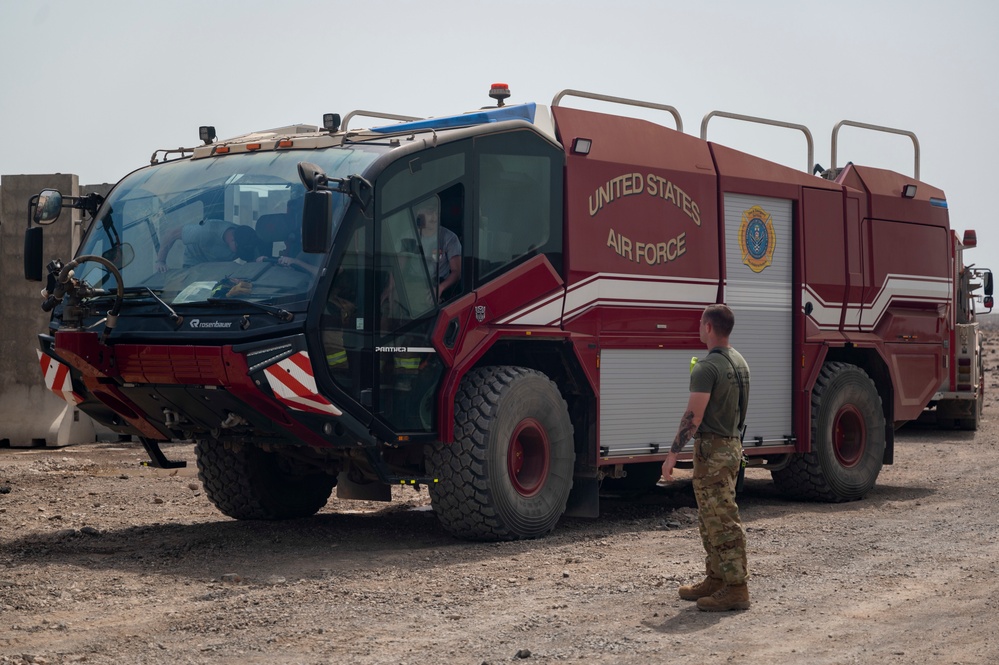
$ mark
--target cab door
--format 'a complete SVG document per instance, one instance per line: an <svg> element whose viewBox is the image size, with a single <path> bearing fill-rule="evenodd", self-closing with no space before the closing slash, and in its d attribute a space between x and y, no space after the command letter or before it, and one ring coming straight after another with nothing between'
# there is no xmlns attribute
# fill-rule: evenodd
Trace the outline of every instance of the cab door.
<svg viewBox="0 0 999 665"><path fill-rule="evenodd" d="M374 415L395 432L431 433L437 430L435 402L437 389L445 367L429 341L440 307L465 291L463 235L466 225L469 166L469 142L458 142L404 158L389 167L380 175L376 184L372 297L374 320L374 352L371 356L373 383L372 407Z"/></svg>

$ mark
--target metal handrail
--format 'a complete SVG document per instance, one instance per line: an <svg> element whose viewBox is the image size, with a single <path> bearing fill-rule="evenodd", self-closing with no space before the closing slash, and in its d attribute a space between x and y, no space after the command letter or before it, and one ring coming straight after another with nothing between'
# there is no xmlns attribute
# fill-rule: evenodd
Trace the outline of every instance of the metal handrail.
<svg viewBox="0 0 999 665"><path fill-rule="evenodd" d="M420 120L425 119L420 117L394 114L379 112L360 110L355 110L347 114L343 119L341 125L341 130L346 132L350 119L361 116L365 117L392 120L396 120L404 122Z"/></svg>
<svg viewBox="0 0 999 665"><path fill-rule="evenodd" d="M683 132L682 120L677 109L672 106L650 102L593 93L571 89L566 89L557 94L553 99L551 106L555 107L559 106L559 102L565 97L570 96L626 105L665 111L671 114L676 123L677 131Z"/></svg>
<svg viewBox="0 0 999 665"><path fill-rule="evenodd" d="M807 145L807 165L805 171L811 174L814 163L814 142L810 131L806 126L794 123L721 111L712 111L705 115L701 122L700 137L703 140L707 140L707 127L709 120L713 117L719 117L756 123L791 129L797 129L805 134Z"/></svg>
<svg viewBox="0 0 999 665"><path fill-rule="evenodd" d="M910 131L894 128L847 120L842 120L834 126L832 131L831 148L831 171L836 172L837 164L838 133L840 128L845 125L869 130L895 134L909 137L912 141L914 146L914 173L913 177L918 181L920 177L920 151L918 139L914 133Z"/></svg>

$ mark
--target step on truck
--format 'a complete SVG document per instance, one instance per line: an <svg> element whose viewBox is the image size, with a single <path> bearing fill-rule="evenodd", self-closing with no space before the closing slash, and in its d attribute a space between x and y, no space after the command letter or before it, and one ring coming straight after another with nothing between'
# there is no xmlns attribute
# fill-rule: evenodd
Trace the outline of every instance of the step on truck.
<svg viewBox="0 0 999 665"><path fill-rule="evenodd" d="M39 335L39 359L48 387L110 430L141 440L154 465L171 466L161 443L192 440L206 494L221 512L236 519L284 519L310 515L324 507L335 487L340 498L389 501L393 486L428 487L434 511L447 531L461 538L495 540L542 537L565 515L597 516L600 492L654 488L686 402L691 358L702 354L697 322L705 305L726 302L737 315L732 341L752 366L753 388L744 443L748 465L763 467L787 497L836 502L862 498L873 487L883 464L892 462L895 426L972 392L964 361L954 359L975 304L970 281L982 286L991 305L991 273L961 265L963 245L951 230L944 191L918 180L918 142L914 176L848 163L831 169L813 168L811 132L801 125L716 111L703 119L700 137L684 133L680 113L671 106L566 89L549 105L506 103L510 89L497 83L491 106L448 117L422 118L364 111L324 115L322 127L292 126L219 141L213 127L201 127L199 146L154 152L151 164L124 177L105 198L44 191L31 200L25 244L25 277L46 282L43 307L52 313L49 330ZM707 140L708 120L719 116L792 128L806 134L807 169L798 171ZM43 264L42 231L67 207L85 210L91 220L76 258ZM619 116L575 107L598 103L626 111ZM367 129L348 127L357 116L374 120ZM664 124L631 116L662 113Z"/></svg>

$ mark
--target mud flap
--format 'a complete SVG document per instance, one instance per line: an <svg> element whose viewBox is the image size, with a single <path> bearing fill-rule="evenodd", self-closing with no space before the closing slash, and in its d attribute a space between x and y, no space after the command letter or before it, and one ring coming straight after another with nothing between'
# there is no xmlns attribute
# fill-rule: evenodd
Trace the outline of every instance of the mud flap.
<svg viewBox="0 0 999 665"><path fill-rule="evenodd" d="M573 481L573 486L568 497L564 516L575 517L594 518L599 517L599 481L595 478L584 478L576 476Z"/></svg>
<svg viewBox="0 0 999 665"><path fill-rule="evenodd" d="M361 483L351 480L346 472L340 472L337 477L336 490L338 499L376 501L391 502L391 487L384 483L376 481Z"/></svg>

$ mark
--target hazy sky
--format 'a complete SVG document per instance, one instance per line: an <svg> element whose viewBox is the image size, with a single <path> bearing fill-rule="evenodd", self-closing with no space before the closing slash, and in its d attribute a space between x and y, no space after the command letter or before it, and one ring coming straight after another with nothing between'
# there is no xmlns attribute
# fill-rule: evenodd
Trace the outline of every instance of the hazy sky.
<svg viewBox="0 0 999 665"><path fill-rule="evenodd" d="M196 145L198 125L214 124L222 137L293 123L319 124L323 113L362 109L418 116L445 115L492 103L486 95L491 82L510 83L513 102L549 103L561 89L572 88L674 105L682 115L686 133L698 134L702 116L715 109L808 125L815 139L815 161L828 167L832 126L845 119L912 130L921 142L921 179L946 191L953 229L976 228L980 247L969 259L999 270L999 222L989 202L999 191L990 181L992 156L999 154L999 4L993 0L729 1L442 1L371 0L364 2L217 0L143 2L108 0L0 0L0 119L7 137L0 152L0 174L75 172L83 183L113 182L147 163L154 149ZM710 124L709 139L802 169L806 162L805 140L793 132L717 119ZM909 139L844 128L840 133L838 159L913 173L913 149ZM573 105L609 111L601 106L572 101Z"/></svg>

